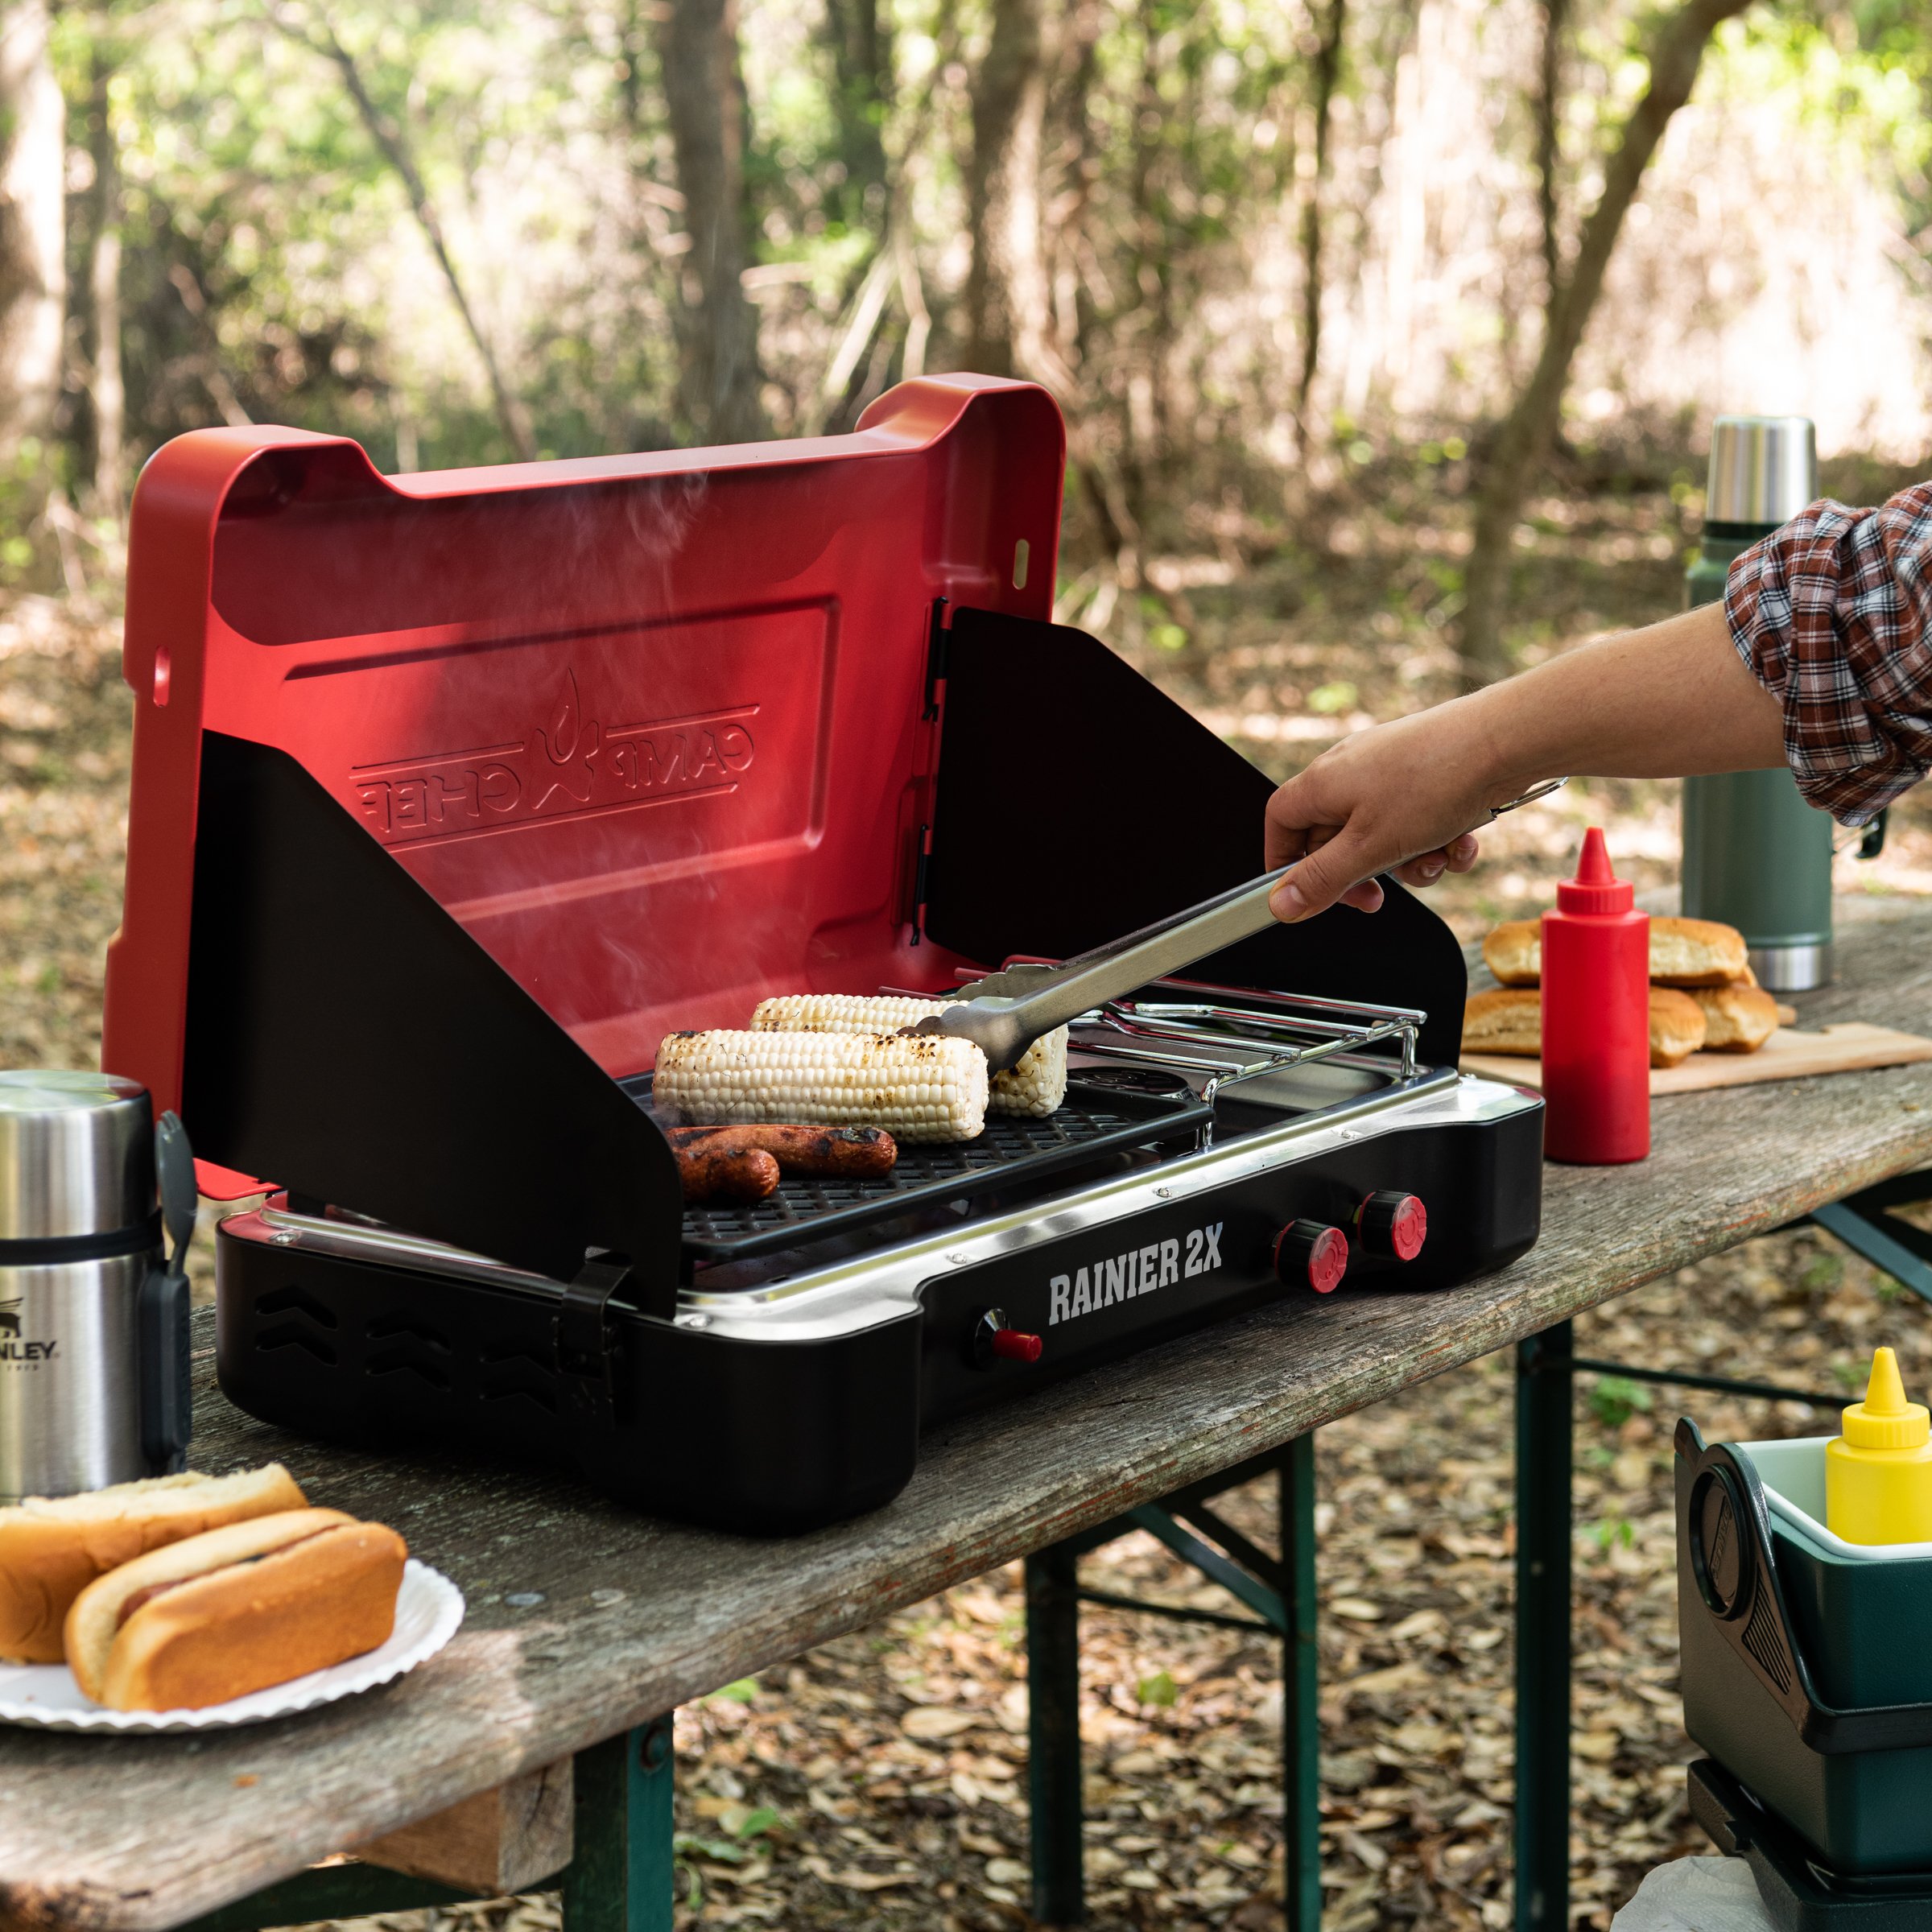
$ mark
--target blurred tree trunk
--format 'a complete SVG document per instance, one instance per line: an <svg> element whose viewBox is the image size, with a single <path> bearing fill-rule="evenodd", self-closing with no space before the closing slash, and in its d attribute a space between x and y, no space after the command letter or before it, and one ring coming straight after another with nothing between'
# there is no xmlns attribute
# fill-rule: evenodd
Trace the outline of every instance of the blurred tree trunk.
<svg viewBox="0 0 1932 1932"><path fill-rule="evenodd" d="M881 21L877 0L825 0L824 31L832 54L840 159L845 172L836 200L848 227L863 222L883 225L888 207L887 165L882 133L894 85L890 23Z"/></svg>
<svg viewBox="0 0 1932 1932"><path fill-rule="evenodd" d="M1335 94L1338 85L1348 0L1327 0L1321 12L1312 72L1313 162L1304 186L1301 229L1303 280L1302 356L1296 394L1294 419L1298 448L1305 454L1308 442L1307 414L1319 365L1323 290L1323 196L1327 173Z"/></svg>
<svg viewBox="0 0 1932 1932"><path fill-rule="evenodd" d="M117 63L97 37L90 63L89 142L95 172L91 198L89 293L93 342L89 390L93 427L93 486L97 510L119 523L125 513L125 392L122 356L122 205L118 147L110 116L109 82Z"/></svg>
<svg viewBox="0 0 1932 1932"><path fill-rule="evenodd" d="M1093 104L1101 89L1098 55L1107 17L1100 0L1067 0L1058 71L1049 93L1048 122L1054 187L1046 196L1046 217L1055 339L1060 358L1072 370L1085 362L1092 305L1082 299L1082 253L1092 256L1089 218L1095 184L1101 178L1100 130Z"/></svg>
<svg viewBox="0 0 1932 1932"><path fill-rule="evenodd" d="M47 437L60 391L64 346L65 291L64 217L64 108L48 48L49 8L46 0L14 0L0 9L0 464L9 469L23 464L23 444Z"/></svg>
<svg viewBox="0 0 1932 1932"><path fill-rule="evenodd" d="M1501 634L1515 531L1521 509L1558 427L1562 401L1575 354L1599 296L1624 219L1670 118L1690 97L1707 43L1720 23L1744 11L1750 0L1689 0L1662 20L1651 38L1649 87L1626 121L1606 164L1604 188L1582 229L1574 258L1551 303L1549 324L1534 370L1495 435L1483 464L1465 582L1461 642L1464 681L1473 687L1507 674L1513 667Z"/></svg>
<svg viewBox="0 0 1932 1932"><path fill-rule="evenodd" d="M686 406L701 432L717 444L762 440L771 433L762 402L756 310L743 288L749 229L744 173L745 100L740 69L735 0L666 0L656 14L659 62L691 249L686 255L681 349Z"/></svg>
<svg viewBox="0 0 1932 1932"><path fill-rule="evenodd" d="M1558 184L1563 41L1569 0L1543 0L1539 85L1537 102L1537 165L1540 223L1546 277L1546 319L1552 320L1563 278Z"/></svg>
<svg viewBox="0 0 1932 1932"><path fill-rule="evenodd" d="M1039 0L993 0L991 36L972 92L972 147L965 172L972 258L965 287L965 345L968 365L980 374L1028 376L1066 395L1071 377L1053 342L1051 288L1046 260L1041 208L1041 177L1047 93L1047 75Z"/></svg>
<svg viewBox="0 0 1932 1932"><path fill-rule="evenodd" d="M828 220L871 240L870 250L854 258L840 303L848 317L822 381L819 404L806 418L807 427L834 431L848 429L885 385L896 347L892 330L884 324L889 300L896 287L911 316L906 287L906 253L900 250L894 231L904 217L895 204L882 134L894 84L890 19L881 19L877 0L825 0L824 34L833 64L832 104L838 128L838 165L824 178L823 207Z"/></svg>

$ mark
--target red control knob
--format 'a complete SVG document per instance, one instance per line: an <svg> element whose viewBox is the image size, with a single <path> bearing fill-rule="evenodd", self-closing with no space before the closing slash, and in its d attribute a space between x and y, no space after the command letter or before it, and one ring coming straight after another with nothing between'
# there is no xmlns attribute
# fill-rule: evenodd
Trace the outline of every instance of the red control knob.
<svg viewBox="0 0 1932 1932"><path fill-rule="evenodd" d="M1030 1364L1040 1360L1043 1345L1041 1336L1010 1328L1001 1328L995 1331L991 1338L992 1352L999 1359Z"/></svg>
<svg viewBox="0 0 1932 1932"><path fill-rule="evenodd" d="M1397 1191L1388 1190L1372 1193L1361 1203L1355 1220L1364 1250L1372 1256L1406 1262L1414 1260L1424 1246L1427 1229L1426 1210L1418 1196Z"/></svg>
<svg viewBox="0 0 1932 1932"><path fill-rule="evenodd" d="M1302 1218L1287 1225L1277 1239L1274 1262L1278 1278L1290 1286L1304 1283L1320 1294L1331 1292L1341 1282L1349 1261L1347 1236L1339 1227Z"/></svg>

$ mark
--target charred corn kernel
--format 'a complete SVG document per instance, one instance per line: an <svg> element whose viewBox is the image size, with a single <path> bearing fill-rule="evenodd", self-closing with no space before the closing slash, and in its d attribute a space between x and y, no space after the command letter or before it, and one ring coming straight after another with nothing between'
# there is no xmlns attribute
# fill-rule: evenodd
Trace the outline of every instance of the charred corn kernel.
<svg viewBox="0 0 1932 1932"><path fill-rule="evenodd" d="M893 995L807 995L777 997L762 1001L752 1016L753 1029L826 1033L886 1032L910 1026L929 1013L961 1002ZM1014 1067L992 1075L987 1110L993 1113L1043 1117L1055 1112L1065 1098L1067 1075L1067 1029L1061 1026L1034 1043Z"/></svg>
<svg viewBox="0 0 1932 1932"><path fill-rule="evenodd" d="M839 1034L763 1030L678 1032L661 1043L653 1085L653 1100L660 1115L694 1125L788 1121L879 1126L904 1143L952 1141L975 1138L983 1131L989 1083L985 1056L978 1046L965 1039L879 1034Z"/></svg>

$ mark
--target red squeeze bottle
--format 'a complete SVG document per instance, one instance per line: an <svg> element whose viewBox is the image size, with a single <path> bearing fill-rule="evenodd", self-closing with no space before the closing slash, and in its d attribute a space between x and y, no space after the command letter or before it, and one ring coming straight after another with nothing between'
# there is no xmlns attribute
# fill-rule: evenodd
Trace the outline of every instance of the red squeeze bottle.
<svg viewBox="0 0 1932 1932"><path fill-rule="evenodd" d="M1650 1150L1649 1090L1649 917L1633 910L1633 886L1613 874L1600 828L1587 831L1575 877L1557 883L1557 909L1542 917L1542 1082L1546 1104L1544 1152L1550 1160L1580 1164L1615 1164L1645 1159Z"/></svg>

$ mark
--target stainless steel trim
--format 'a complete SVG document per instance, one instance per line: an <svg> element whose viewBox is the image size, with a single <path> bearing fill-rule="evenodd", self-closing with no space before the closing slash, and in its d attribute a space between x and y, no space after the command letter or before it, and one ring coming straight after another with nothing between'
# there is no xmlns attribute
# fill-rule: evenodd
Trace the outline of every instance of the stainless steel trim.
<svg viewBox="0 0 1932 1932"><path fill-rule="evenodd" d="M1158 1203L1164 1207L1210 1195L1226 1186L1368 1137L1417 1126L1475 1125L1541 1104L1539 1097L1516 1088L1444 1069L1329 1108L1103 1181L1092 1182L982 1218L824 1263L751 1288L706 1293L700 1283L679 1290L678 1320L702 1315L708 1332L731 1339L777 1343L813 1341L901 1319L917 1304L919 1286L935 1274L1023 1252L1043 1243L1101 1228ZM224 1232L246 1240L290 1243L365 1261L455 1275L490 1286L559 1295L561 1284L411 1236L266 1209L229 1218Z"/></svg>
<svg viewBox="0 0 1932 1932"><path fill-rule="evenodd" d="M351 1221L308 1216L271 1206L225 1218L221 1225L225 1232L300 1247L346 1258L458 1277L489 1286L530 1290L558 1296L564 1292L563 1283L493 1261L489 1257L385 1227L359 1216Z"/></svg>
<svg viewBox="0 0 1932 1932"><path fill-rule="evenodd" d="M42 1240L109 1233L139 1226L155 1211L155 1193L151 1112L146 1089L133 1080L89 1071L0 1071L0 1241Z"/></svg>

